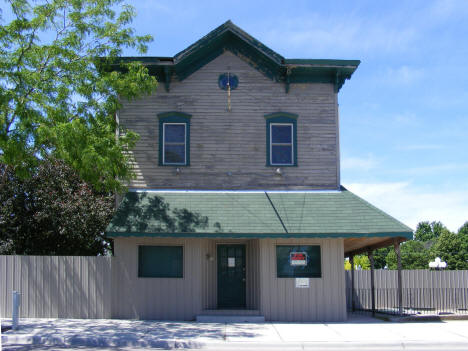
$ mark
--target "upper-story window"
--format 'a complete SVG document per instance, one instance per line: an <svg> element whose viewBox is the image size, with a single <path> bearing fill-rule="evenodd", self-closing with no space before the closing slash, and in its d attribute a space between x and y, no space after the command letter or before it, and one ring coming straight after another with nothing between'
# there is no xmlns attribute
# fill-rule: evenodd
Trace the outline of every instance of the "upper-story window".
<svg viewBox="0 0 468 351"><path fill-rule="evenodd" d="M166 166L187 166L190 162L190 121L191 115L179 112L166 112L158 115L159 119L159 165Z"/></svg>
<svg viewBox="0 0 468 351"><path fill-rule="evenodd" d="M267 134L266 138L267 142L267 166L297 166L297 115L289 113L280 112L271 114L265 116L267 126L266 130Z"/></svg>

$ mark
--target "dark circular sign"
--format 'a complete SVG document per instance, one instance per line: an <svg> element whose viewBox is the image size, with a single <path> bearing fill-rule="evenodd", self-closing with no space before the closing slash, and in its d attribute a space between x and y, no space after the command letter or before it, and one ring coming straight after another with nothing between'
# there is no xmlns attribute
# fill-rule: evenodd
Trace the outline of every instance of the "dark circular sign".
<svg viewBox="0 0 468 351"><path fill-rule="evenodd" d="M218 80L218 84L220 89L227 90L229 86L231 90L233 90L237 88L238 84L239 81L237 76L233 74L229 73L224 73L219 76Z"/></svg>

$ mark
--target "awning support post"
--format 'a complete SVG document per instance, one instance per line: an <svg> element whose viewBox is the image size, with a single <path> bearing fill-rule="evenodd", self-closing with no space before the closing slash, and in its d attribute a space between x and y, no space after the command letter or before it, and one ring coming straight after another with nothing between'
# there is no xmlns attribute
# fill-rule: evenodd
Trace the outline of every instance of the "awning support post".
<svg viewBox="0 0 468 351"><path fill-rule="evenodd" d="M402 290L402 277L401 270L402 272L401 256L400 245L397 239L394 242L394 250L396 254L397 258L397 281L398 287L397 285L398 301L398 307L399 315L403 315L403 311Z"/></svg>
<svg viewBox="0 0 468 351"><path fill-rule="evenodd" d="M351 290L352 308L352 312L355 312L355 274L354 259L354 255L352 255L350 256L351 274Z"/></svg>
<svg viewBox="0 0 468 351"><path fill-rule="evenodd" d="M370 250L368 252L368 257L370 262L371 278L371 290L372 310L372 316L375 316L375 286L374 267L374 259L373 252L374 251Z"/></svg>

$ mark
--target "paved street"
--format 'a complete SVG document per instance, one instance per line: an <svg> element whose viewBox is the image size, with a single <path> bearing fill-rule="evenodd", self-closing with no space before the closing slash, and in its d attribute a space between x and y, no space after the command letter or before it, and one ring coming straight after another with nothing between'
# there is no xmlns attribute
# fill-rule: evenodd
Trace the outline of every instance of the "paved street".
<svg viewBox="0 0 468 351"><path fill-rule="evenodd" d="M21 328L16 331L11 331L1 334L4 350L50 350L69 349L81 350L95 348L102 350L125 350L147 348L169 349L244 350L468 350L468 321L456 321L409 323L394 323L381 321L362 316L355 316L347 323L268 323L246 324L144 321L116 320L21 319Z"/></svg>

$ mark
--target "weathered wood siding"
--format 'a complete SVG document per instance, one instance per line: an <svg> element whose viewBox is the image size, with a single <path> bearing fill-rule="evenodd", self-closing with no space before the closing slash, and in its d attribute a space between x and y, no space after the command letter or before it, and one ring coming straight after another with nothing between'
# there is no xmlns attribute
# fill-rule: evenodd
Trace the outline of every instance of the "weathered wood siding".
<svg viewBox="0 0 468 351"><path fill-rule="evenodd" d="M11 318L12 312L12 291L18 291L21 295L20 318L111 318L111 285L112 257L51 256L0 256L0 318Z"/></svg>
<svg viewBox="0 0 468 351"><path fill-rule="evenodd" d="M345 281L343 259L343 239L325 239L321 240L301 239L260 239L260 310L266 320L277 321L342 321L347 318L345 288ZM311 245L321 245L321 258L322 278L310 278L310 288L295 288L295 278L277 278L276 271L276 248L278 244L288 245L292 244Z"/></svg>
<svg viewBox="0 0 468 351"><path fill-rule="evenodd" d="M284 84L273 81L230 52L225 52L180 83L173 77L169 93L165 91L164 84L160 84L156 93L138 100L126 102L118 115L122 125L139 133L141 138L133 152L137 177L129 186L133 187L208 189L250 189L257 188L280 189L335 189L339 184L338 151L338 122L336 97L332 84L292 84L289 93L285 92ZM158 167L158 122L157 113L178 111L191 114L190 156L191 166L181 168L181 173L176 176L175 167ZM282 167L283 176L275 175L275 167L266 167L266 123L263 115L279 111L295 113L299 116L297 123L298 167ZM239 77L239 87L231 93L232 112L227 112L227 92L218 88L218 75L228 71Z"/></svg>

